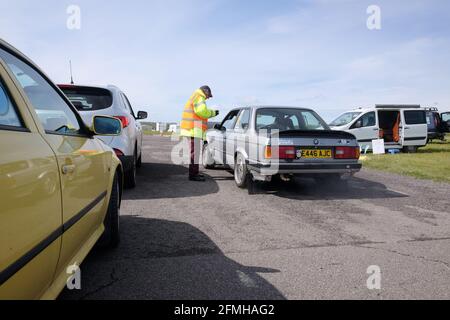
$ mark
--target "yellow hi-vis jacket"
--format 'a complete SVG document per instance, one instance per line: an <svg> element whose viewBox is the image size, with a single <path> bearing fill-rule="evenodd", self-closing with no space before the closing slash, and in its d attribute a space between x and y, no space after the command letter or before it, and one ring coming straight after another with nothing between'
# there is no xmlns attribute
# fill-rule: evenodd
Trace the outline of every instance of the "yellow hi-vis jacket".
<svg viewBox="0 0 450 320"><path fill-rule="evenodd" d="M182 117L180 135L182 136L189 137L193 137L205 140L208 119L214 117L216 113L214 110L208 109L206 102L206 96L201 89L197 89L193 94L188 101L185 106Z"/></svg>

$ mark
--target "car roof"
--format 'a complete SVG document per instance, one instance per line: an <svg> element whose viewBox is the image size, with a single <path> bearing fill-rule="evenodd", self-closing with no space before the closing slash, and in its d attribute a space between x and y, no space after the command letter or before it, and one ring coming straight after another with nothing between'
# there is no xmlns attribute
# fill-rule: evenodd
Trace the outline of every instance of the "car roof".
<svg viewBox="0 0 450 320"><path fill-rule="evenodd" d="M355 112L363 112L388 110L422 110L424 109L417 105L375 105L377 106L369 107L361 107L350 110L344 112L342 113Z"/></svg>
<svg viewBox="0 0 450 320"><path fill-rule="evenodd" d="M249 108L256 109L256 110L261 109L298 109L308 111L314 111L314 110L310 108L291 106L283 106L265 105L252 105L254 106L250 106L238 108L235 109Z"/></svg>
<svg viewBox="0 0 450 320"><path fill-rule="evenodd" d="M345 113L352 112L363 112L376 110L376 108L374 107L360 107L362 108L358 108L351 110L345 112Z"/></svg>
<svg viewBox="0 0 450 320"><path fill-rule="evenodd" d="M59 87L68 88L75 87L93 88L100 89L104 89L112 91L121 91L119 88L113 85L103 85L105 86L99 85L92 85L78 84L74 83L76 84L58 84Z"/></svg>

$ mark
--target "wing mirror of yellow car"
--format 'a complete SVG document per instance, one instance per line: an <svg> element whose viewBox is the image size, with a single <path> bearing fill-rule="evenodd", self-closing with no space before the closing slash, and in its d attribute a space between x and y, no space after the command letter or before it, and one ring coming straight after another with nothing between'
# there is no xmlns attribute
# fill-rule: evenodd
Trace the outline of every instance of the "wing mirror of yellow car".
<svg viewBox="0 0 450 320"><path fill-rule="evenodd" d="M112 136L117 136L121 134L122 130L122 124L120 120L116 118L112 117L102 116L94 116L93 118L93 122L91 130L95 135Z"/></svg>

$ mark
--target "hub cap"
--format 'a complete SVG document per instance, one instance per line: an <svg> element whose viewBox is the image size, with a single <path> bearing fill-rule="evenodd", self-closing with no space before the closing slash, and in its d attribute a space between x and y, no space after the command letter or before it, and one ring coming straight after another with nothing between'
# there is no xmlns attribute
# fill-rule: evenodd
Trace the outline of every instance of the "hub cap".
<svg viewBox="0 0 450 320"><path fill-rule="evenodd" d="M240 183L238 184L242 183L242 182L244 178L244 164L243 160L241 156L238 156L236 164L235 175L236 182Z"/></svg>

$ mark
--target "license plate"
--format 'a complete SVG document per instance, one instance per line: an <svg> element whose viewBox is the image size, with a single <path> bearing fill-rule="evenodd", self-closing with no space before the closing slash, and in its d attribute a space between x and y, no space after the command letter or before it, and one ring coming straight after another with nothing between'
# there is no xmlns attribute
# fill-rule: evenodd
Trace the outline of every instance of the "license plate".
<svg viewBox="0 0 450 320"><path fill-rule="evenodd" d="M330 149L305 149L301 150L297 150L297 158L302 159L325 159L332 158L332 150Z"/></svg>

